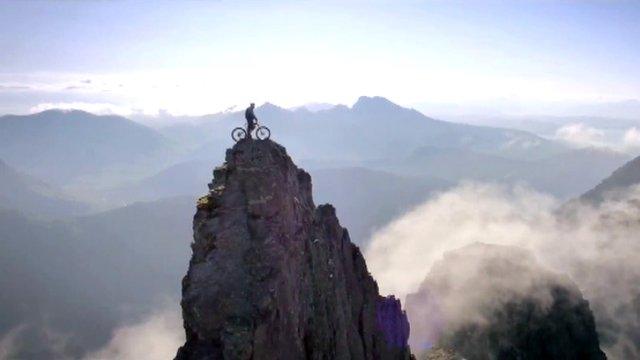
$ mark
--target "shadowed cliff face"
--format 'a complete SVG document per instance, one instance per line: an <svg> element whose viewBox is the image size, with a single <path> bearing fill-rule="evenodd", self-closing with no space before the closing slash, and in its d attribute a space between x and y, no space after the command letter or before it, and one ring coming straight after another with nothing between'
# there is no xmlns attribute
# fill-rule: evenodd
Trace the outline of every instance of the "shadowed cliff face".
<svg viewBox="0 0 640 360"><path fill-rule="evenodd" d="M210 193L199 200L194 222L193 254L188 272L183 281L183 315L187 341L177 354L178 359L409 359L408 343L409 326L399 301L392 297L384 298L379 295L377 284L369 274L359 249L351 243L347 231L340 226L333 207L329 205L315 207L311 195L311 177L295 166L282 147L270 141L250 141L240 142L227 151L225 164L215 170Z"/></svg>

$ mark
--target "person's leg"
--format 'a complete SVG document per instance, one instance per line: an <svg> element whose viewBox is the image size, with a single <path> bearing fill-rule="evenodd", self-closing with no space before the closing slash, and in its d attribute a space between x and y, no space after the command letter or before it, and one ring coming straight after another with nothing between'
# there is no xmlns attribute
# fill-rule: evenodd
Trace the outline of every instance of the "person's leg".
<svg viewBox="0 0 640 360"><path fill-rule="evenodd" d="M252 132L255 127L255 122L252 121L248 123L247 132L247 136L248 138L252 138Z"/></svg>

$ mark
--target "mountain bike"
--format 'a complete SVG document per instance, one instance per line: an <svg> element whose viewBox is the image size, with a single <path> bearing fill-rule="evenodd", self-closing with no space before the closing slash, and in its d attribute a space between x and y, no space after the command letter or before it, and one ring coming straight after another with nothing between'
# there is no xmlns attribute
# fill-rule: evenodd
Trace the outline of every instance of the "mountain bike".
<svg viewBox="0 0 640 360"><path fill-rule="evenodd" d="M254 132L256 138L260 140L266 140L270 138L270 129L265 126L260 126L257 122ZM237 142L247 137L247 132L243 127L238 127L233 129L231 133L232 139Z"/></svg>

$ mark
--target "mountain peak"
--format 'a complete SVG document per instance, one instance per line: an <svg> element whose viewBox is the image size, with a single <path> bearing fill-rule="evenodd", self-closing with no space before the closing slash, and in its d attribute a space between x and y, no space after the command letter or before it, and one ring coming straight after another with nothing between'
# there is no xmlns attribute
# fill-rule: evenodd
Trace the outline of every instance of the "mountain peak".
<svg viewBox="0 0 640 360"><path fill-rule="evenodd" d="M74 115L95 116L99 116L97 115L83 110L75 109L66 109L52 108L54 109L49 109L39 112L32 114L36 116L59 115Z"/></svg>
<svg viewBox="0 0 640 360"><path fill-rule="evenodd" d="M372 108L376 109L383 108L388 108L392 109L401 108L400 106L383 97L375 96L373 97L361 96L353 106L352 108L355 110L362 109L367 109Z"/></svg>
<svg viewBox="0 0 640 360"><path fill-rule="evenodd" d="M331 205L314 206L311 192L311 176L295 166L283 147L269 140L243 140L227 151L225 164L215 169L209 193L199 200L194 222L193 252L188 272L183 281L182 307L187 341L177 354L177 359L250 359L285 358L295 359L346 358L409 359L408 343L409 324L397 298L379 296L377 284L369 274L359 249L350 240L347 230L342 228Z"/></svg>
<svg viewBox="0 0 640 360"><path fill-rule="evenodd" d="M314 113L317 112L322 111L329 110L335 107L336 105L334 104L318 102L313 102L315 103L309 103L291 108L291 110L296 111L306 111Z"/></svg>
<svg viewBox="0 0 640 360"><path fill-rule="evenodd" d="M269 102L265 102L265 103L257 107L258 110L263 111L286 111L286 109Z"/></svg>

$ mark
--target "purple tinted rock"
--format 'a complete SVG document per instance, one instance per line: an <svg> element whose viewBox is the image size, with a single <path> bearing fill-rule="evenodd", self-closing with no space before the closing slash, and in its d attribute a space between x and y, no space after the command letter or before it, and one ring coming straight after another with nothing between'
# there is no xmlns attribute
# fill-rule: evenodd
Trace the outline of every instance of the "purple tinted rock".
<svg viewBox="0 0 640 360"><path fill-rule="evenodd" d="M394 295L386 297L379 297L377 315L378 326L384 334L387 343L395 347L401 348L406 346L409 337L410 327L406 314L402 309L400 300L395 298Z"/></svg>

